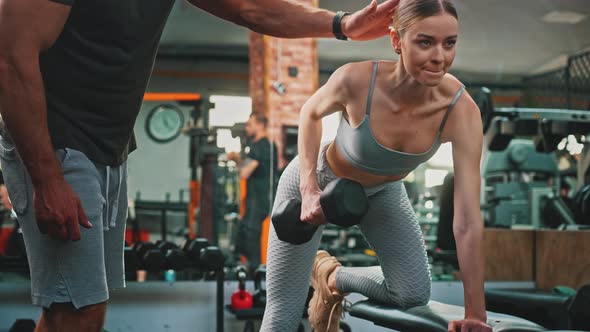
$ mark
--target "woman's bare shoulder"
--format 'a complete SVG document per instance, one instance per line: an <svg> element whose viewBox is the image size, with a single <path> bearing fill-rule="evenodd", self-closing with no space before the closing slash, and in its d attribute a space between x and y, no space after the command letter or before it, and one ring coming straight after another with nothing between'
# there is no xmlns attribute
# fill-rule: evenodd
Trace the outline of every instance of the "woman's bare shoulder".
<svg viewBox="0 0 590 332"><path fill-rule="evenodd" d="M464 127L465 126L473 128L481 124L481 115L477 105L466 89L457 100L450 115L447 124L450 128ZM454 98L464 85L461 81L451 74L446 74L441 87L442 91L450 100Z"/></svg>
<svg viewBox="0 0 590 332"><path fill-rule="evenodd" d="M372 70L371 71L373 61L364 61L360 62L349 62L336 69L329 79L329 83L341 87L346 87L347 93L351 99L355 98L357 94L367 89L369 84Z"/></svg>
<svg viewBox="0 0 590 332"><path fill-rule="evenodd" d="M453 96L460 90L463 85L463 83L457 78L453 75L449 73L446 73L441 83L440 87L443 94L448 95L453 95Z"/></svg>
<svg viewBox="0 0 590 332"><path fill-rule="evenodd" d="M464 86L464 85L461 81L451 74L447 73L443 79L440 88L442 95L451 100L457 95ZM462 109L466 108L471 109L476 106L468 91L465 89L461 94L458 100L457 100L454 108Z"/></svg>
<svg viewBox="0 0 590 332"><path fill-rule="evenodd" d="M364 76L370 77L373 61L364 61L360 62L350 62L343 65L336 70L333 75L337 75L346 80L350 83L354 84L358 81L361 81Z"/></svg>

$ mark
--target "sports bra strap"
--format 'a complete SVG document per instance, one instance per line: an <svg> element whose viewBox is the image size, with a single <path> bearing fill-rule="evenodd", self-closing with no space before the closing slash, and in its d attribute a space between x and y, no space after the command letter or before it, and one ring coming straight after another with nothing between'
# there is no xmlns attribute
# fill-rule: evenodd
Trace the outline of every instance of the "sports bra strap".
<svg viewBox="0 0 590 332"><path fill-rule="evenodd" d="M448 117L451 111L458 100L460 96L461 96L465 89L465 88L464 84L462 86L457 93L453 99L446 112L444 116L441 124L438 131L438 135L440 135L441 134Z"/></svg>
<svg viewBox="0 0 590 332"><path fill-rule="evenodd" d="M371 110L372 98L374 90L375 81L377 72L378 64L378 60L373 61L373 67L370 85L368 95L366 107L366 114L369 115Z"/></svg>

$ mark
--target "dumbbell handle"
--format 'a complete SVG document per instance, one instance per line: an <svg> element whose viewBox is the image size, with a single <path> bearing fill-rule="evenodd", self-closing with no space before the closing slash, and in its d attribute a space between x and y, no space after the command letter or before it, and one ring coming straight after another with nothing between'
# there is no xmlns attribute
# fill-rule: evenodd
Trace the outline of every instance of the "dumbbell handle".
<svg viewBox="0 0 590 332"><path fill-rule="evenodd" d="M278 236L281 240L289 242L293 244L301 244L306 242L310 239L305 235L313 234L318 227L319 226L303 222L300 220L301 210L301 201L297 199L292 199L281 202L277 207L277 210L284 211L283 219L297 220L297 223L290 223L282 226L285 227L290 226L288 230L280 235L277 231ZM301 239L298 241L289 241L285 238L282 238L283 234L287 235L294 239Z"/></svg>
<svg viewBox="0 0 590 332"><path fill-rule="evenodd" d="M312 224L301 220L302 206L302 201L298 199L291 199L289 200L288 200L290 207L287 207L293 209L293 214L297 214L297 219L303 226L304 227L309 225L310 226L314 226L309 228L317 228L318 226L319 225ZM322 207L322 214L323 212L325 217L326 215L324 210ZM326 217L326 222L331 222L327 219ZM321 208L321 203L320 206Z"/></svg>
<svg viewBox="0 0 590 332"><path fill-rule="evenodd" d="M361 217L368 211L368 201L362 185L354 181L345 179L339 179L329 183L324 189L320 195L320 204L328 222L344 227L348 227L358 224ZM279 203L273 211L272 221L275 228L276 233L280 240L296 245L305 243L311 239L317 230L318 226L304 222L300 220L302 202L298 199L291 199Z"/></svg>
<svg viewBox="0 0 590 332"><path fill-rule="evenodd" d="M337 218L332 218L333 212L328 208L325 207L329 198L328 197L331 190L330 186L336 184L336 181L335 181L328 184L320 194L320 205L327 222L332 223L339 226L346 227L352 226L350 224L342 223L342 221ZM287 209L293 209L293 213L297 215L298 220L305 225L310 225L309 223L303 222L300 218L302 205L302 201L298 199L294 198L289 200L288 200L290 207L287 207ZM357 187L354 189L358 191L358 199L365 198L359 195L365 195L361 185L359 183ZM311 227L309 228L317 228L316 224ZM347 180L345 181L352 182L351 180ZM347 202L342 202L340 203L344 204Z"/></svg>
<svg viewBox="0 0 590 332"><path fill-rule="evenodd" d="M302 221L300 215L301 217L302 205L302 200L295 198L293 198L286 201L287 207L285 207L286 211L292 211L288 214L291 214L299 220L299 222L303 224L302 228L303 227L308 226L309 229L313 229L317 228L317 225L315 225ZM322 201L320 197L320 206L325 217L326 216L327 218L326 209L321 205ZM325 221L330 222L330 219Z"/></svg>

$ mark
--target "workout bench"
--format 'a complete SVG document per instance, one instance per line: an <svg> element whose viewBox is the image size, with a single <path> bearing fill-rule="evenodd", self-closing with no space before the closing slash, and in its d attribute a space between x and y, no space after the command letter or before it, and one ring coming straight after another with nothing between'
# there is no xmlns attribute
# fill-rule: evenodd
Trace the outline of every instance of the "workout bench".
<svg viewBox="0 0 590 332"><path fill-rule="evenodd" d="M455 320L461 320L464 316L464 307L446 304L434 301L430 301L427 305L412 308L405 310L401 310L394 307L384 305L368 300L363 300L352 305L349 311L351 316L371 321L376 325L397 330L404 332L447 332L448 322ZM492 328L494 332L529 332L546 331L543 327L529 321L513 316L491 312L487 312L487 322Z"/></svg>

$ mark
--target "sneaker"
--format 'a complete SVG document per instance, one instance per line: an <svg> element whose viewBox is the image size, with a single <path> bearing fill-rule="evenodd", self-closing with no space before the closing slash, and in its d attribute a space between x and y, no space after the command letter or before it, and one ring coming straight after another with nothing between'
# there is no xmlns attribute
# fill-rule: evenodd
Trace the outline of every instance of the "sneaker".
<svg viewBox="0 0 590 332"><path fill-rule="evenodd" d="M321 250L317 252L312 271L311 282L314 292L309 304L308 313L310 323L314 332L335 332L339 331L339 322L343 315L343 308L342 304L344 297L340 292L330 290L328 286L328 277L336 267L341 266L335 257L331 256L325 251Z"/></svg>

